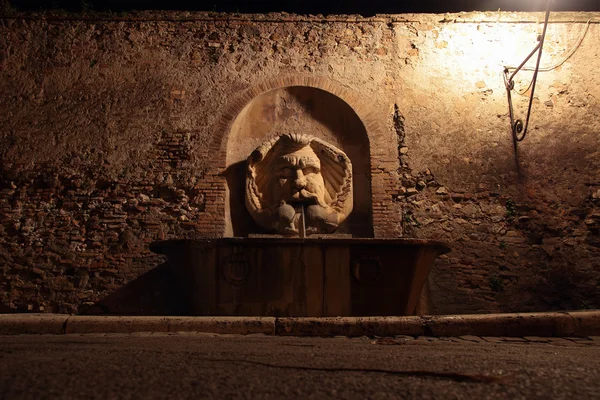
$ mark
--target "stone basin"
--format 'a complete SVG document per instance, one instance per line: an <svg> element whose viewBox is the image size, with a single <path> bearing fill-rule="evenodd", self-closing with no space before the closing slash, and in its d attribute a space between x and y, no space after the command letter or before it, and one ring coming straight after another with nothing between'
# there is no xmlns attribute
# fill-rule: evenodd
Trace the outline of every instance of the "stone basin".
<svg viewBox="0 0 600 400"><path fill-rule="evenodd" d="M251 237L247 238L229 238L161 241L152 243L150 250L167 256L169 265L173 269L194 315L251 316L283 316L306 317L335 316L391 316L414 315L421 292L436 257L450 251L448 245L440 241L418 239L324 238Z"/></svg>

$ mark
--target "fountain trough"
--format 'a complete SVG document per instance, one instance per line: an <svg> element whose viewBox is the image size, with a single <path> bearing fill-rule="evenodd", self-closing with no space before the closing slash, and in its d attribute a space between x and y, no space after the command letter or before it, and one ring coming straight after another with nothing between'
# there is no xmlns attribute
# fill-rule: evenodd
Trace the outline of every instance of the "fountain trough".
<svg viewBox="0 0 600 400"><path fill-rule="evenodd" d="M346 221L354 209L353 169L351 160L342 150L324 140L304 134L293 133L274 136L264 142L250 154L246 161L245 196L246 211L253 220L255 232L243 237L189 240L172 240L152 243L151 250L166 256L179 281L192 312L197 315L252 316L284 316L307 317L338 316L414 315L423 286L436 257L450 250L443 242L415 239L354 238Z"/></svg>

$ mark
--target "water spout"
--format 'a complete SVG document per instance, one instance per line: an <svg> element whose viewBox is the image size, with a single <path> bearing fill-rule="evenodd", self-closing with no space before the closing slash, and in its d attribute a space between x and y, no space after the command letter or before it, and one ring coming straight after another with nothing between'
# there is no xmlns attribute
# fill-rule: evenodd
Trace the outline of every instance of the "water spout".
<svg viewBox="0 0 600 400"><path fill-rule="evenodd" d="M300 219L300 223L299 236L304 239L305 237L306 239L306 229L305 210L305 206L303 205L301 205L300 210L301 217Z"/></svg>

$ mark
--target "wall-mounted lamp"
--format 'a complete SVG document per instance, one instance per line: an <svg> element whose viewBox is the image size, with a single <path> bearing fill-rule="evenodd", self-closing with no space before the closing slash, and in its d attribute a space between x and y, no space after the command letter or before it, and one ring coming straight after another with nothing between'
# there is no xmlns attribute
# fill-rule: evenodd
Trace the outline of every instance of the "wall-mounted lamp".
<svg viewBox="0 0 600 400"><path fill-rule="evenodd" d="M523 140L526 137L531 112L535 89L537 77L540 68L540 64L545 37L550 13L550 0L547 0L546 11L544 25L542 34L538 38L538 44L518 67L514 68L509 67L505 67L504 72L504 77L508 100L510 121L514 144ZM514 88L514 77L534 55L537 51L538 54L537 61L531 83L531 89L528 109L525 121L515 118L512 101L511 92ZM512 74L509 72L514 69Z"/></svg>

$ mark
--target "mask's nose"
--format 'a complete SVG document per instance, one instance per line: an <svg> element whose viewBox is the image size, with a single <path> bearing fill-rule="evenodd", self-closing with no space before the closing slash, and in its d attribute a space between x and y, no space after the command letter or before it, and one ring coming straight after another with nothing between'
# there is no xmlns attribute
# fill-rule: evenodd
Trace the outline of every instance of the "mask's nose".
<svg viewBox="0 0 600 400"><path fill-rule="evenodd" d="M306 177L304 175L302 170L298 169L296 172L296 176L294 180L294 187L300 190L305 188L307 183Z"/></svg>

